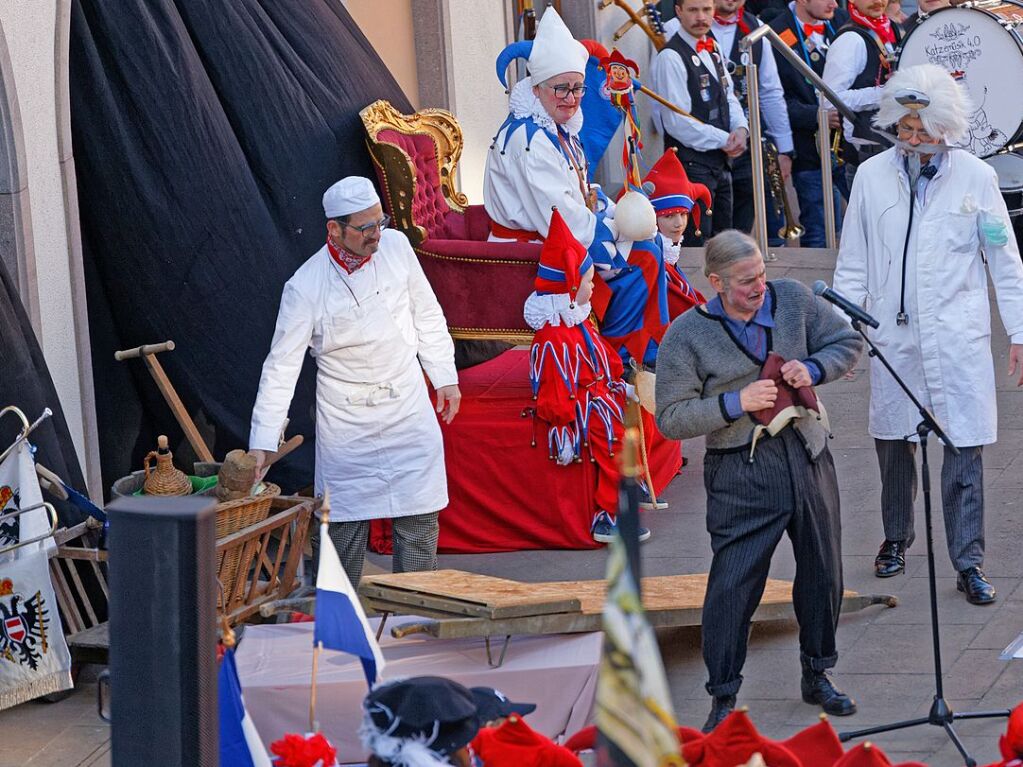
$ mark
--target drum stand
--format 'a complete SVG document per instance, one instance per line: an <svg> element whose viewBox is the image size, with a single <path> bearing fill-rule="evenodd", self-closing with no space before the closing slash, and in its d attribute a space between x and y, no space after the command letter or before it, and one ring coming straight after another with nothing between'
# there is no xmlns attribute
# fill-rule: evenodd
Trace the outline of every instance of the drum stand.
<svg viewBox="0 0 1023 767"><path fill-rule="evenodd" d="M860 737L926 724L942 727L963 758L966 767L976 767L976 762L968 753L952 725L955 720L1006 717L1010 715L1009 709L983 712L953 712L945 700L943 694L943 677L940 650L940 630L937 603L932 527L932 512L927 445L929 436L932 431L953 453L958 454L958 450L951 442L934 417L917 399L865 332L859 320L853 319L850 323L864 339L870 349L869 356L875 357L880 361L916 407L922 418L916 430L920 440L922 461L921 478L924 501L931 622L935 681L935 694L931 708L927 716L858 730L840 733L838 738L843 742Z"/></svg>

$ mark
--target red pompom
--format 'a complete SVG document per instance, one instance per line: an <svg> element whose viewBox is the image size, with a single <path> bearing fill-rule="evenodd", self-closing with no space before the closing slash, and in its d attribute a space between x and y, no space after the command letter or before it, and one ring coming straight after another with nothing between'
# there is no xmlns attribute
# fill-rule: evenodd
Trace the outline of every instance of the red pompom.
<svg viewBox="0 0 1023 767"><path fill-rule="evenodd" d="M270 748L271 752L276 755L274 762L275 767L332 767L336 762L336 751L321 733L317 733L308 737L293 733L285 735L283 739L273 742Z"/></svg>

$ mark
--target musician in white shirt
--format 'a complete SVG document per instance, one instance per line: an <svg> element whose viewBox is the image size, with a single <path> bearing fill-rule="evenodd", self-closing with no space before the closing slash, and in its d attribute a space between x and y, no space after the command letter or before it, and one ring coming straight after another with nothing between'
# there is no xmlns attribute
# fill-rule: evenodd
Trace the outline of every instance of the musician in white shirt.
<svg viewBox="0 0 1023 767"><path fill-rule="evenodd" d="M692 114L699 122L667 110L659 111L667 148L675 146L691 180L705 184L714 196L713 213L703 224L701 236L696 236L693 223L685 236L686 241L700 244L711 233L732 227L732 183L730 161L747 151L748 124L726 69L726 58L710 33L714 14L713 0L676 0L675 11L680 27L655 58L651 70L653 88L679 108Z"/></svg>

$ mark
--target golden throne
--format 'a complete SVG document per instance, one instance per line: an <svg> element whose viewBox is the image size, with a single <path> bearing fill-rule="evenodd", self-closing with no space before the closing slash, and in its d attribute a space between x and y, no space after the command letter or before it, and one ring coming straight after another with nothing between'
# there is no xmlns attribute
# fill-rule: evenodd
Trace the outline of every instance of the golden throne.
<svg viewBox="0 0 1023 767"><path fill-rule="evenodd" d="M522 317L522 306L532 289L541 247L535 244L487 242L491 222L482 205L469 205L466 196L458 191L455 184L456 169L463 145L462 132L453 114L441 109L427 109L405 116L384 100L377 100L359 112L368 135L367 145L383 192L383 204L395 227L408 237L444 311L451 334L454 338L506 340L515 343L529 342L533 334Z"/></svg>

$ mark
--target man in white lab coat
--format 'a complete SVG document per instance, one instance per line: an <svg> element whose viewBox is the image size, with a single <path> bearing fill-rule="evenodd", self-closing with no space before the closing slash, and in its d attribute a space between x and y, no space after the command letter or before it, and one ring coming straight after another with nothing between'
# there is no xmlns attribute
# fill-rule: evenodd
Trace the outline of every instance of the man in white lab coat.
<svg viewBox="0 0 1023 767"><path fill-rule="evenodd" d="M449 424L461 404L453 350L444 315L405 235L389 228L373 184L363 177L346 177L327 189L323 199L327 233L327 243L299 269L285 285L272 344L264 365L253 413L249 445L261 464L265 451L275 451L307 349L317 361L315 490L319 493L329 490L332 498L329 532L351 582L359 583L371 519L393 518L394 572L436 569L438 514L448 503L443 447L437 412ZM436 413L430 404L424 371L437 392Z"/></svg>
<svg viewBox="0 0 1023 767"><path fill-rule="evenodd" d="M984 550L982 446L997 441L995 370L992 360L988 272L994 285L1000 317L1010 338L1008 371L1023 386L1023 268L993 167L963 150L948 148L967 128L965 97L961 88L943 69L930 64L899 70L884 87L875 124L885 128L894 124L900 144L866 161L860 168L851 191L834 279L835 289L869 311L881 326L870 333L885 356L942 426L961 453L957 456L945 448L941 476L942 503L950 558L958 574L958 587L974 605L992 603L997 594L982 572ZM882 517L886 538L874 563L877 577L888 577L904 571L906 550L914 540L913 505L916 488L914 456L919 413L876 359L872 361L869 430L875 440L882 480Z"/></svg>

